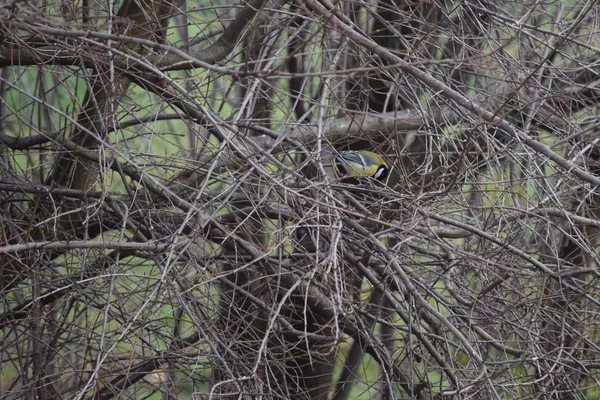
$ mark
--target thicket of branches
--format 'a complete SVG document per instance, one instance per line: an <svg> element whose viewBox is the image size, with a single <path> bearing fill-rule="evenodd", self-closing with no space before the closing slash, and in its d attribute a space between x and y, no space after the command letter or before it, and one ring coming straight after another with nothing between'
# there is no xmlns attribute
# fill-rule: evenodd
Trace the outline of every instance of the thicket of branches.
<svg viewBox="0 0 600 400"><path fill-rule="evenodd" d="M180 398L408 399L451 398L598 398L600 380L598 249L600 164L598 99L600 95L600 6L594 0L505 2L495 1L319 0L283 1L126 0L114 2L13 0L0 5L0 397L41 399ZM382 154L393 169L387 182L354 185L322 174L327 167L322 149L369 150Z"/></svg>

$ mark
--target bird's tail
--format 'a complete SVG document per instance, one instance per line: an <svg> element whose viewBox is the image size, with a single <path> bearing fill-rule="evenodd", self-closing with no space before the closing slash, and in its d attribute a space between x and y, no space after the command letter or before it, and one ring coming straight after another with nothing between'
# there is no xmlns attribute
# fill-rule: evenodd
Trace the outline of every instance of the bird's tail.
<svg viewBox="0 0 600 400"><path fill-rule="evenodd" d="M322 153L330 155L335 155L338 153L329 145L327 145L322 148Z"/></svg>

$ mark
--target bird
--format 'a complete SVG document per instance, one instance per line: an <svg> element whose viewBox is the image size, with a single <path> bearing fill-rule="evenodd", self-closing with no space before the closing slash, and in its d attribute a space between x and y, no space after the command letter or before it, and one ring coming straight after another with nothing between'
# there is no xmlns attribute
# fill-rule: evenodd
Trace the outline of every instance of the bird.
<svg viewBox="0 0 600 400"><path fill-rule="evenodd" d="M334 168L338 178L351 178L363 182L368 181L369 178L379 181L384 181L389 173L389 167L383 158L378 154L374 152L364 150L352 151L344 151L336 152L325 148L324 153L332 155Z"/></svg>

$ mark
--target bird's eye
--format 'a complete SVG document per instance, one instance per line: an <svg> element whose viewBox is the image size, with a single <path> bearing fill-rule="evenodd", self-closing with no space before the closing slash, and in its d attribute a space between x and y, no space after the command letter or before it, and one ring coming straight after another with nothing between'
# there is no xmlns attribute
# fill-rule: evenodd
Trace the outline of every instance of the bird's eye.
<svg viewBox="0 0 600 400"><path fill-rule="evenodd" d="M387 177L388 173L388 169L386 166L382 165L381 165L373 177L377 180L382 181Z"/></svg>

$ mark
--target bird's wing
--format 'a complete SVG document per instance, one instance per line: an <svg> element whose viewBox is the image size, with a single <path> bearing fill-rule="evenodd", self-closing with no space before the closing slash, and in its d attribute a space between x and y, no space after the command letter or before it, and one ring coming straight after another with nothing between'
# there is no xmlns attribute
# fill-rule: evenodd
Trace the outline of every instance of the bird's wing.
<svg viewBox="0 0 600 400"><path fill-rule="evenodd" d="M346 164L351 163L355 163L360 165L364 165L364 161L360 155L360 154L353 152L347 152L337 157L340 161L346 163Z"/></svg>

